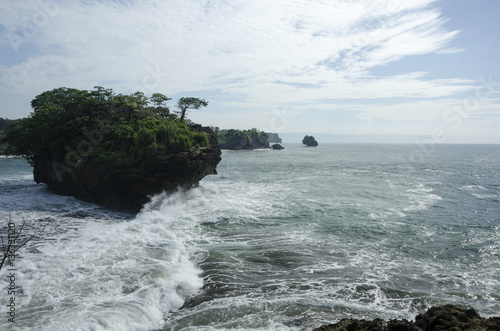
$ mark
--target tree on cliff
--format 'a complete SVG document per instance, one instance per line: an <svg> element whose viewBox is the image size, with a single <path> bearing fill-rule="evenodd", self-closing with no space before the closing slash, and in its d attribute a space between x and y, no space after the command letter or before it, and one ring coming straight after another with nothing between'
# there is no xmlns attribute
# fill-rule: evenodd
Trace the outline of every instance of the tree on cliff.
<svg viewBox="0 0 500 331"><path fill-rule="evenodd" d="M208 101L202 99L191 97L182 97L178 100L177 107L178 108L179 108L181 112L181 116L180 121L183 122L186 114L187 110L192 109L198 109L202 107L206 107L208 105Z"/></svg>
<svg viewBox="0 0 500 331"><path fill-rule="evenodd" d="M170 109L166 106L167 101L171 100L171 99L160 93L153 93L150 99L151 102L155 105L156 109L155 109L157 114L164 117L168 117L170 113Z"/></svg>
<svg viewBox="0 0 500 331"><path fill-rule="evenodd" d="M318 143L313 136L310 136L306 135L302 141L302 145L303 144L309 147L313 147L318 146Z"/></svg>

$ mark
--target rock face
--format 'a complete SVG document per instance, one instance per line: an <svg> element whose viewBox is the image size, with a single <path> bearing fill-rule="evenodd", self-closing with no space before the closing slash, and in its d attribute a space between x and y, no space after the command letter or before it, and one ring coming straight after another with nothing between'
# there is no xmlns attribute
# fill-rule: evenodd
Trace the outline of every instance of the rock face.
<svg viewBox="0 0 500 331"><path fill-rule="evenodd" d="M285 149L284 147L279 144L274 144L270 147L274 150L281 150Z"/></svg>
<svg viewBox="0 0 500 331"><path fill-rule="evenodd" d="M131 166L124 169L116 169L113 164L87 161L78 174L57 163L48 155L34 159L34 178L37 183L46 183L49 190L59 194L76 196L76 198L99 204L110 208L137 211L149 200L149 196L166 191L171 191L180 188L189 188L197 185L200 180L207 175L216 173L216 167L220 160L221 151L217 143L217 136L208 128L198 126L194 129L208 133L209 147L158 155L134 162Z"/></svg>
<svg viewBox="0 0 500 331"><path fill-rule="evenodd" d="M366 330L375 331L443 331L448 330L452 331L495 330L500 330L500 317L496 317L485 319L479 316L476 311L472 309L466 310L458 308L452 305L436 307L430 308L426 313L417 315L414 322L403 320L394 320L386 321L379 319L371 321L348 319L344 319L335 324L327 325L317 328L313 331L362 331Z"/></svg>

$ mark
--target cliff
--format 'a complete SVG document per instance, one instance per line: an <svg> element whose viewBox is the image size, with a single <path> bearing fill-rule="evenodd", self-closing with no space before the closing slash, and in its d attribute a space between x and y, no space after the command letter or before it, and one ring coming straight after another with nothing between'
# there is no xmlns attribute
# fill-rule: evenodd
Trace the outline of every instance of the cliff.
<svg viewBox="0 0 500 331"><path fill-rule="evenodd" d="M161 192L193 187L206 175L216 173L216 167L221 159L216 135L211 129L197 125L188 125L158 107L148 106L148 99L140 92L128 96L116 95L111 91L99 87L93 91L82 91L74 89L61 88L42 93L32 101L33 114L15 124L4 139L8 143L7 154L24 156L34 168L34 180L38 183L46 183L49 190L64 195L68 195L112 208L138 211L150 196Z"/></svg>
<svg viewBox="0 0 500 331"><path fill-rule="evenodd" d="M273 144L281 144L282 142L282 140L277 133L265 133L267 134L269 143Z"/></svg>
<svg viewBox="0 0 500 331"><path fill-rule="evenodd" d="M64 164L57 162L51 154L38 155L34 159L34 180L38 183L46 183L49 190L62 195L70 195L79 199L102 205L109 208L136 211L140 210L143 205L149 201L149 196L166 191L173 191L179 188L188 189L197 185L200 180L210 174L216 174L216 167L220 160L221 151L217 144L216 135L208 128L199 126L195 129L205 133L209 138L209 146L199 149L189 149L164 153L157 153L134 160L127 167L117 167L115 160L110 159L103 162L95 158L86 158L81 161L78 169L67 168Z"/></svg>

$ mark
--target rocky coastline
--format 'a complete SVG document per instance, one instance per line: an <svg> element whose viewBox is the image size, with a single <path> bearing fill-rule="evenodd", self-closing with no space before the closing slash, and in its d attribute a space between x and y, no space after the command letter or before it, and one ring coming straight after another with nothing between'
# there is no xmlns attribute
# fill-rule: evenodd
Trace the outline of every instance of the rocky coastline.
<svg viewBox="0 0 500 331"><path fill-rule="evenodd" d="M376 319L372 321L349 319L343 319L337 323L328 325L324 325L313 330L315 331L447 331L487 331L500 330L500 317L493 317L486 319L482 317L473 309L462 309L453 305L446 305L444 306L432 307L426 312L415 317L415 321L401 320L393 320L385 321L381 319Z"/></svg>

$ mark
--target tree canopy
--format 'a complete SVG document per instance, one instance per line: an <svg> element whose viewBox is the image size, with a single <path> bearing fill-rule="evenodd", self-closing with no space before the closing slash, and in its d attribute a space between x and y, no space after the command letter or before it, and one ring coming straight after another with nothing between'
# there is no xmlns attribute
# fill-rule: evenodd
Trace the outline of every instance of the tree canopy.
<svg viewBox="0 0 500 331"><path fill-rule="evenodd" d="M181 116L180 121L183 122L186 114L187 110L192 109L198 109L202 107L206 107L208 105L208 101L201 99L193 97L182 97L178 100L177 107L178 108L179 108L181 112Z"/></svg>
<svg viewBox="0 0 500 331"><path fill-rule="evenodd" d="M194 130L167 113L158 113L158 107L166 108L167 97L158 93L149 98L140 91L129 95L115 94L112 90L98 86L90 91L62 87L44 92L34 98L31 103L33 110L29 117L20 120L12 125L4 140L8 143L6 153L12 155L23 155L32 165L37 156L49 154L65 166L76 169L83 162L88 159L101 162L112 160L118 166L124 166L154 153L166 153L174 151L208 146L206 134Z"/></svg>
<svg viewBox="0 0 500 331"><path fill-rule="evenodd" d="M150 99L151 102L155 105L156 109L156 114L157 114L164 117L168 117L170 114L170 110L167 105L167 101L171 100L172 99L160 93L153 93L151 98Z"/></svg>

